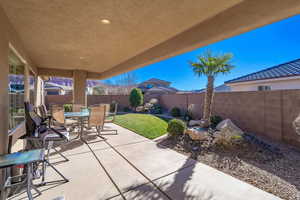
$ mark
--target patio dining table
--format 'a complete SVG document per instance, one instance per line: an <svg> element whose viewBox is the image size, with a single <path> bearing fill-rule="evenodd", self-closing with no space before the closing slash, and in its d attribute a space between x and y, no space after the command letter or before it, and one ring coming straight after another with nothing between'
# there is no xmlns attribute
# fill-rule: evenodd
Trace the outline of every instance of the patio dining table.
<svg viewBox="0 0 300 200"><path fill-rule="evenodd" d="M64 116L66 117L64 118L76 118L80 121L79 122L80 131L78 135L75 139L79 138L84 141L83 138L84 123L84 119L88 118L90 114L89 110L87 109L85 109L80 112L65 112Z"/></svg>

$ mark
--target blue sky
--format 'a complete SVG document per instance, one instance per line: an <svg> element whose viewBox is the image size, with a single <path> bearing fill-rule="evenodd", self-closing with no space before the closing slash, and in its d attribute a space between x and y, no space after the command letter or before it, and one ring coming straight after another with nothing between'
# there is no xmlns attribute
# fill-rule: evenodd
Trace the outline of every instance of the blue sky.
<svg viewBox="0 0 300 200"><path fill-rule="evenodd" d="M225 53L229 52L234 54L232 62L236 67L229 75L221 75L216 78L215 85L221 85L225 81L285 62L300 58L300 15L299 15L274 23L240 35L218 42L202 48L197 49L144 67L133 71L137 77L139 82L152 78L157 78L171 82L173 87L183 90L187 90L200 89L206 86L206 77L196 77L189 66L187 61L195 60L196 56L208 49L214 52L220 53ZM111 79L114 80L116 76Z"/></svg>

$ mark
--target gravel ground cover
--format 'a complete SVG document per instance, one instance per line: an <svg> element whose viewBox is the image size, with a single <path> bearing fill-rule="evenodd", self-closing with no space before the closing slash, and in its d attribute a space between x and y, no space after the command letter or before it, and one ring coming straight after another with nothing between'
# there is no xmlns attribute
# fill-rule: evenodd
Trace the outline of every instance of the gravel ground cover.
<svg viewBox="0 0 300 200"><path fill-rule="evenodd" d="M254 144L248 141L244 140L232 146L224 148L223 146L219 146L210 141L201 142L200 144L187 144L180 140L176 140L168 138L158 144L172 149L217 169L270 193L287 200L300 200L300 151L297 150L282 144L276 146L280 149L279 153L273 152L257 144Z"/></svg>

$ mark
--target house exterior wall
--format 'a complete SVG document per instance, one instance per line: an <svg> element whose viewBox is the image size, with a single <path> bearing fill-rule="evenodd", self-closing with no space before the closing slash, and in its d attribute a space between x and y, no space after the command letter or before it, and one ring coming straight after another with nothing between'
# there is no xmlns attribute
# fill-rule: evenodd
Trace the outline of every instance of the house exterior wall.
<svg viewBox="0 0 300 200"><path fill-rule="evenodd" d="M8 131L8 107L9 103L8 86L8 75L9 71L8 58L9 47L8 24L9 23L1 7L0 8L0 22L1 26L0 37L0 71L1 69L0 78L0 108L1 112L0 129L0 154L3 154L7 152L7 147L8 139L7 135ZM0 177L1 177L1 175L2 170L0 173Z"/></svg>
<svg viewBox="0 0 300 200"><path fill-rule="evenodd" d="M273 80L273 79L261 81L254 81L237 83L231 84L226 84L231 87L231 91L258 91L258 86L262 86L262 85L271 87L271 90L276 90L295 89L300 89L300 77L296 77L298 78L283 79L279 80L281 79Z"/></svg>

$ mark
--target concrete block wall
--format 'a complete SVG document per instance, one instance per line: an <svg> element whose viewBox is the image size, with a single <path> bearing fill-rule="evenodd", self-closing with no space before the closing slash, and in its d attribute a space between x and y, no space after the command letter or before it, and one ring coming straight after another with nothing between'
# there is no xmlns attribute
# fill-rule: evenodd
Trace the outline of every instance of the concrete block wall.
<svg viewBox="0 0 300 200"><path fill-rule="evenodd" d="M128 95L88 95L87 98L87 104L88 106L102 103L111 103L112 101L116 101L121 109L130 105L129 103L129 99ZM60 104L58 105L67 104L72 104L72 95L49 95L45 96L45 103L47 107L52 104Z"/></svg>
<svg viewBox="0 0 300 200"><path fill-rule="evenodd" d="M244 130L255 134L262 137L268 138L275 141L281 141L300 147L300 137L295 132L292 125L293 120L300 114L300 90L279 90L277 91L264 91L242 92L216 93L214 97L213 114L221 116L223 118L229 118L240 127ZM199 119L202 117L204 98L204 93L200 94L184 94L162 95L160 98L160 102L162 106L169 110L176 106L184 111L188 109L188 105L193 104L195 105L195 111L194 115Z"/></svg>
<svg viewBox="0 0 300 200"><path fill-rule="evenodd" d="M216 93L214 97L213 114L221 116L223 118L229 118L240 127L244 130L255 134L264 137L277 141L283 141L296 146L300 146L300 138L295 132L292 126L292 122L300 112L300 90L279 90L277 91L262 91L244 92ZM190 94L171 94L161 95L159 99L161 106L168 111L175 107L181 108L183 114L185 112L190 104L194 104L194 116L199 119L202 117L204 98L204 93L194 93ZM119 103L119 110L121 110L125 107L129 107L129 99L128 95L89 95L87 98L88 105L103 103L111 103L113 100ZM46 98L46 105L72 103L72 95L48 95Z"/></svg>

